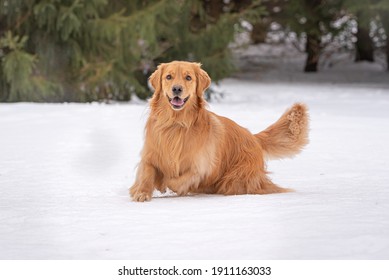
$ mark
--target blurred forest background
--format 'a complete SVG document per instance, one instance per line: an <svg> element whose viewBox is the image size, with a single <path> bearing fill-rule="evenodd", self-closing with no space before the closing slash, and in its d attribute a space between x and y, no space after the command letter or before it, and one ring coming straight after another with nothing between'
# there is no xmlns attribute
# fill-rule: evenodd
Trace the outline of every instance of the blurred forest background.
<svg viewBox="0 0 389 280"><path fill-rule="evenodd" d="M116 100L125 102L135 95L143 100L151 95L147 85L147 79L159 63L174 60L200 61L215 82L226 77L236 71L232 58L232 48L242 47L239 34L250 34L249 44L276 43L280 44L289 42L306 54L306 63L300 67L303 72L320 72L319 61L327 58L321 54L326 50L354 53L354 61L374 61L378 55L383 58L389 71L389 0L227 0L48 0L0 0L0 102L30 101L39 102L83 102Z"/></svg>

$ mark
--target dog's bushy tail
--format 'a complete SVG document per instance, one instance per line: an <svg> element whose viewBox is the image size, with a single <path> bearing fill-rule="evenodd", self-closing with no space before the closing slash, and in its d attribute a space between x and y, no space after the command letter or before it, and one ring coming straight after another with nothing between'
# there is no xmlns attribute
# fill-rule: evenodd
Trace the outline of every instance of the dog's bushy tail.
<svg viewBox="0 0 389 280"><path fill-rule="evenodd" d="M299 153L305 145L309 142L308 138L309 124L309 116L307 106L301 103L296 103L283 114L276 122L260 133L254 135L260 143L267 159L278 159L288 157L292 157Z"/></svg>

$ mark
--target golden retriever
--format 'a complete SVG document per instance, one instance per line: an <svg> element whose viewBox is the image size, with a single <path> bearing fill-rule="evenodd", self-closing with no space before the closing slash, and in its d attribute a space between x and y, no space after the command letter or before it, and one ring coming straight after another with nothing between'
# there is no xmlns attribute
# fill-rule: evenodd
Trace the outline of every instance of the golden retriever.
<svg viewBox="0 0 389 280"><path fill-rule="evenodd" d="M199 193L233 195L248 194L264 194L288 192L290 189L281 188L272 182L267 175L265 159L274 158L290 157L300 152L303 147L308 143L308 116L307 107L302 104L296 104L289 109L273 124L263 131L254 135L228 118L216 115L206 109L206 102L203 96L205 90L210 86L211 80L207 73L201 69L201 64L181 61L174 61L170 63L160 64L156 71L150 76L149 80L155 91L150 101L150 113L145 130L145 142L137 172L136 181L130 189L130 194L133 200L141 202L151 200L154 189L164 192L168 188L179 195L185 195L189 193Z"/></svg>

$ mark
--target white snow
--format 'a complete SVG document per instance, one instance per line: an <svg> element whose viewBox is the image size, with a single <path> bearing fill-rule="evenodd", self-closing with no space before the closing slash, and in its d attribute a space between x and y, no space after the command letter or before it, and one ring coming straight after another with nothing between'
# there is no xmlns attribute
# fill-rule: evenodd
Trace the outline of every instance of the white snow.
<svg viewBox="0 0 389 280"><path fill-rule="evenodd" d="M136 166L142 146L143 129L147 116L147 104L141 104L0 104L0 259L389 259L389 76L369 84L370 80L340 83L327 83L328 74L324 73L318 81L303 84L301 78L290 82L274 83L255 77L251 80L226 79L218 87L225 94L224 98L210 105L210 110L228 117L255 132L267 127L295 102L304 102L310 107L311 121L310 143L303 153L292 159L268 162L272 179L281 186L294 188L296 192L287 194L230 196L200 195L183 197L154 195L153 201L146 203L130 202L127 189L134 181ZM362 65L351 69L355 71L373 71Z"/></svg>

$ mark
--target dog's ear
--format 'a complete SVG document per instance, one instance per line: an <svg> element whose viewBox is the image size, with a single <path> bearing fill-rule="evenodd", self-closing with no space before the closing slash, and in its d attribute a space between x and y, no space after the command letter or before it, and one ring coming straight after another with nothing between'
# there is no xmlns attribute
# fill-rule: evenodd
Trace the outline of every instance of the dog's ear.
<svg viewBox="0 0 389 280"><path fill-rule="evenodd" d="M209 87L211 83L211 79L207 73L207 72L202 69L201 68L201 64L198 63L196 68L197 84L197 95L200 97L202 97L205 90Z"/></svg>
<svg viewBox="0 0 389 280"><path fill-rule="evenodd" d="M157 68L151 75L149 78L149 82L150 84L153 88L156 94L157 93L161 90L161 78L165 65L166 64L162 63Z"/></svg>

